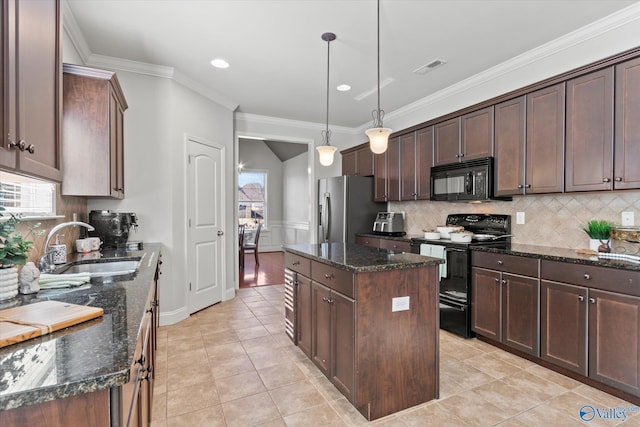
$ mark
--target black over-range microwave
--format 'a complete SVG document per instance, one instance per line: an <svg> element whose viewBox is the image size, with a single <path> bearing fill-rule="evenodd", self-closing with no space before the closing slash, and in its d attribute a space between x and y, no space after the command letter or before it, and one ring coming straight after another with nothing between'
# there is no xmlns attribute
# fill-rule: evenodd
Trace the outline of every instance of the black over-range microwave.
<svg viewBox="0 0 640 427"><path fill-rule="evenodd" d="M431 200L440 201L463 202L477 202L493 200L511 200L511 197L494 197L493 156L479 159L464 162L435 166L431 168L431 174L430 178L431 186Z"/></svg>

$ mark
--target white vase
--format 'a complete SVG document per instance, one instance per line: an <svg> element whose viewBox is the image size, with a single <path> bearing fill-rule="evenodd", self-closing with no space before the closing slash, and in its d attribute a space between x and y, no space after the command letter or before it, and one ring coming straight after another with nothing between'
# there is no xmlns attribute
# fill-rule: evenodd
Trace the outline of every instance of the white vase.
<svg viewBox="0 0 640 427"><path fill-rule="evenodd" d="M11 267L7 268L0 268L0 301L7 300L15 297L18 293L18 269L15 267Z"/></svg>
<svg viewBox="0 0 640 427"><path fill-rule="evenodd" d="M609 240L591 239L589 241L589 249L598 252L598 248L603 244L609 244Z"/></svg>

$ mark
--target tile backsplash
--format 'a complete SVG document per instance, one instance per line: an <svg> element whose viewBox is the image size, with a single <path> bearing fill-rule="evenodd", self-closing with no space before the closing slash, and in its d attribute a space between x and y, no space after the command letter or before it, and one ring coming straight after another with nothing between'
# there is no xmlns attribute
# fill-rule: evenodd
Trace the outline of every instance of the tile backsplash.
<svg viewBox="0 0 640 427"><path fill-rule="evenodd" d="M447 215L454 213L487 213L512 215L512 242L517 243L577 249L588 248L589 237L580 228L592 219L601 219L620 224L622 212L630 211L635 213L636 225L640 222L640 191L612 191L607 192L575 193L517 196L510 202L498 201L480 204L471 204L424 201L402 202L389 202L389 211L405 211L405 231L409 234L422 234L423 229L434 228L439 225L443 225ZM611 246L615 249L624 247L627 252L639 252L640 244L614 241ZM525 212L525 225L516 224L516 212Z"/></svg>
<svg viewBox="0 0 640 427"><path fill-rule="evenodd" d="M17 228L27 239L33 241L34 245L29 254L28 261L33 261L38 265L39 259L43 253L47 233L56 225L63 222L72 221L74 213L78 213L78 221L88 222L86 198L82 197L60 196L60 188L58 184L56 191L56 209L58 215L64 215L64 218L41 221L41 225L34 230L43 232L41 236L28 235L30 228L36 224L31 221L20 223ZM80 227L67 227L60 230L60 234L65 236L61 237L61 242L67 245L67 253L76 252L75 241L80 235ZM53 239L50 244L55 242Z"/></svg>

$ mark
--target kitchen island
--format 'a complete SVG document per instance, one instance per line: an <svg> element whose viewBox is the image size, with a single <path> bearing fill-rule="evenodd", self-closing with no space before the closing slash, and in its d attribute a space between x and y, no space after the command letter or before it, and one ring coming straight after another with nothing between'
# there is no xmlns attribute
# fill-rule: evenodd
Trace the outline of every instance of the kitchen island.
<svg viewBox="0 0 640 427"><path fill-rule="evenodd" d="M353 244L326 243L285 246L285 267L290 287L293 291L293 315L287 318L293 327L289 334L297 345L368 420L373 420L436 398L439 394L438 356L439 346L438 267L442 260L434 258Z"/></svg>
<svg viewBox="0 0 640 427"><path fill-rule="evenodd" d="M136 420L143 420L150 407L154 348L157 316L157 276L160 254L160 244L145 244L143 250L133 252L121 251L104 251L103 259L140 259L138 270L132 274L112 277L113 281L96 279L75 289L43 290L35 294L19 296L11 300L0 302L0 310L50 300L103 308L104 316L50 334L0 348L0 426L33 425L61 426L70 425L114 426L128 424L137 426ZM141 393L140 399L134 399L135 393ZM140 406L134 406L131 402L142 402ZM92 252L86 256L100 255Z"/></svg>

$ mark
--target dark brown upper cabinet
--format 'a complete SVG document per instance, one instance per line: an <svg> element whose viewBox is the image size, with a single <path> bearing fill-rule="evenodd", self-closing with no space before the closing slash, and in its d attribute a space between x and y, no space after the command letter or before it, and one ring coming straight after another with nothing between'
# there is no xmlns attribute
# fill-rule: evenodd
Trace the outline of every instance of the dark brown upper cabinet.
<svg viewBox="0 0 640 427"><path fill-rule="evenodd" d="M640 187L640 140L640 57L620 64L616 66L615 137L614 162L614 189L636 189Z"/></svg>
<svg viewBox="0 0 640 427"><path fill-rule="evenodd" d="M461 119L461 141L459 157L461 161L471 160L474 159L488 157L493 155L494 129L494 107L492 106L463 115Z"/></svg>
<svg viewBox="0 0 640 427"><path fill-rule="evenodd" d="M57 181L62 181L61 130L60 126L62 89L61 36L60 0L27 1L12 0L2 2L0 19L2 24L1 38L3 63L1 68L2 110L2 137L0 141L0 166L19 173Z"/></svg>
<svg viewBox="0 0 640 427"><path fill-rule="evenodd" d="M416 150L416 139L415 132L399 136L400 154L400 200L416 200L417 193L416 188L416 165L417 161Z"/></svg>
<svg viewBox="0 0 640 427"><path fill-rule="evenodd" d="M526 144L526 98L524 95L495 105L495 121L494 138L495 160L494 164L495 192L496 196L511 196L525 193L525 166Z"/></svg>
<svg viewBox="0 0 640 427"><path fill-rule="evenodd" d="M387 152L387 201L400 201L400 137L390 138L386 154Z"/></svg>
<svg viewBox="0 0 640 427"><path fill-rule="evenodd" d="M387 202L387 190L388 186L387 171L387 162L388 153L386 150L384 153L378 154L374 154L374 168L375 172L374 177L374 201L379 202Z"/></svg>
<svg viewBox="0 0 640 427"><path fill-rule="evenodd" d="M439 165L453 163L460 161L460 117L457 117L434 125L434 165Z"/></svg>
<svg viewBox="0 0 640 427"><path fill-rule="evenodd" d="M373 153L370 149L368 143L360 145L355 149L346 150L340 154L342 154L342 175L363 176L374 176L374 160Z"/></svg>
<svg viewBox="0 0 640 427"><path fill-rule="evenodd" d="M563 191L564 175L565 96L565 82L558 84L527 94L526 150L526 174L525 187L526 193L554 193Z"/></svg>
<svg viewBox="0 0 640 427"><path fill-rule="evenodd" d="M610 67L567 81L566 118L566 151L565 192L583 191L608 190L613 189L613 117L614 95L614 67Z"/></svg>
<svg viewBox="0 0 640 427"><path fill-rule="evenodd" d="M416 148L416 169L415 173L416 177L416 191L418 200L430 200L430 170L433 165L433 126L428 127L417 131L415 140Z"/></svg>
<svg viewBox="0 0 640 427"><path fill-rule="evenodd" d="M64 113L63 117L64 161L65 166L62 194L77 196L124 198L124 160L123 117L127 104L115 73L87 67L64 64Z"/></svg>

